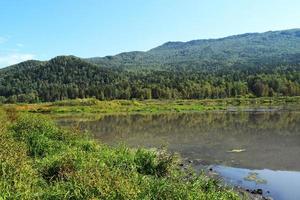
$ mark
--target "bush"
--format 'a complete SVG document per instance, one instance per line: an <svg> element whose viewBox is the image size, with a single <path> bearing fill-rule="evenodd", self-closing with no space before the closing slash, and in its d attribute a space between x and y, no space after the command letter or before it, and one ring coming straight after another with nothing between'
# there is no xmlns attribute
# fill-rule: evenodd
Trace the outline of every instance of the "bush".
<svg viewBox="0 0 300 200"><path fill-rule="evenodd" d="M158 151L151 151L142 149L138 149L136 153L135 154L135 163L137 166L137 171L142 174L149 175L154 175L158 177L162 177L167 175L171 173L171 170L174 169L177 163L176 161L176 157L168 154L164 151L156 152Z"/></svg>

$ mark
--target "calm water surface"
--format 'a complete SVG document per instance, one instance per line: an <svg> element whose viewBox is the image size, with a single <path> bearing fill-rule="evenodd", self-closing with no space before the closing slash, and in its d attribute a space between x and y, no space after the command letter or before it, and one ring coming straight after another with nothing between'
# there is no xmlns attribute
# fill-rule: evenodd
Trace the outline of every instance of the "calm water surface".
<svg viewBox="0 0 300 200"><path fill-rule="evenodd" d="M283 199L300 200L300 112L296 111L281 110L250 110L246 112L216 112L175 114L145 115L128 115L98 116L98 119L72 118L73 117L61 118L57 122L62 126L77 126L84 130L88 130L97 138L103 142L112 145L116 145L120 143L124 143L132 147L149 147L147 148L166 146L171 151L180 153L182 157L204 164L211 165L215 165L214 169L222 175L227 183L235 185L239 185L251 189L255 189L259 188L263 189L265 194L279 200ZM233 153L232 150L244 150L239 153Z"/></svg>

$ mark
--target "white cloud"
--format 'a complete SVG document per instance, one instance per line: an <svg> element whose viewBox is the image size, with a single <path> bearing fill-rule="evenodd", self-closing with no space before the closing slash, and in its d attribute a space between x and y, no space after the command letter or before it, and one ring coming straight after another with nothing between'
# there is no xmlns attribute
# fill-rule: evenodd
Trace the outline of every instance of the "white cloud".
<svg viewBox="0 0 300 200"><path fill-rule="evenodd" d="M15 53L11 53L13 54L9 54L1 55L0 53L0 68L15 64L16 64L23 61L30 60L34 59L35 57L35 55L31 54Z"/></svg>

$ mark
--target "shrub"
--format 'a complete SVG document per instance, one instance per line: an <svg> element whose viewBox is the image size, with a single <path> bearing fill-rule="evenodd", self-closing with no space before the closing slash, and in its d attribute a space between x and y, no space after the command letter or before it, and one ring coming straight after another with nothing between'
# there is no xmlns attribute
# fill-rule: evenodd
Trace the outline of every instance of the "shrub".
<svg viewBox="0 0 300 200"><path fill-rule="evenodd" d="M165 151L151 151L143 149L138 149L136 153L135 152L135 157L134 161L137 166L137 171L142 174L149 175L154 175L160 177L167 176L176 165L176 160L175 156L167 154Z"/></svg>

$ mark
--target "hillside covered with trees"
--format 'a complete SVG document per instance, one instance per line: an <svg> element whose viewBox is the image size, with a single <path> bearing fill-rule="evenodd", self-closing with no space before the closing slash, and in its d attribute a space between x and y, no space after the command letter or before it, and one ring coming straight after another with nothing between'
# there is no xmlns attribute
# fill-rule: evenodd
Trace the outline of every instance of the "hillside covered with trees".
<svg viewBox="0 0 300 200"><path fill-rule="evenodd" d="M118 99L171 99L175 98L186 99L221 98L242 96L247 97L280 96L300 96L300 29L283 31L245 34L218 39L202 40L196 40L188 42L170 42L146 52L129 52L112 56L84 59L72 56L60 56L47 61L28 61L9 67L0 70L0 103L53 101L67 99L94 97L101 100Z"/></svg>

